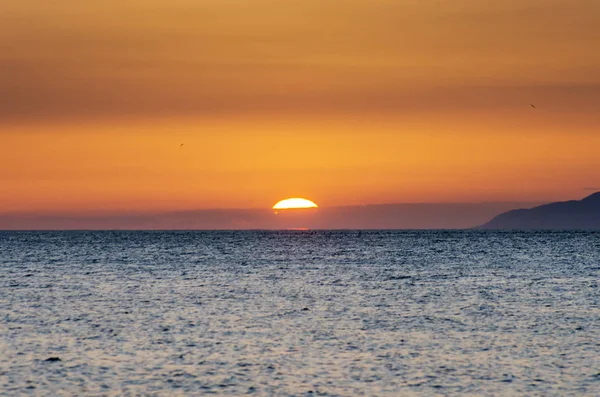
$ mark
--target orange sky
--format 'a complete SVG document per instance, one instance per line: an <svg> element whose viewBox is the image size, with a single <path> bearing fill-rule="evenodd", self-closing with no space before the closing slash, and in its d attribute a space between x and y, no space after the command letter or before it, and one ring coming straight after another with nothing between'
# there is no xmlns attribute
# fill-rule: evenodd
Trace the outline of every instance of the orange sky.
<svg viewBox="0 0 600 397"><path fill-rule="evenodd" d="M322 206L403 202L541 201L583 197L600 185L600 30L597 26L600 4L597 0L450 0L301 0L90 0L84 1L0 0L0 212L27 211L170 210L202 208L268 208L280 199L292 196L308 197Z"/></svg>

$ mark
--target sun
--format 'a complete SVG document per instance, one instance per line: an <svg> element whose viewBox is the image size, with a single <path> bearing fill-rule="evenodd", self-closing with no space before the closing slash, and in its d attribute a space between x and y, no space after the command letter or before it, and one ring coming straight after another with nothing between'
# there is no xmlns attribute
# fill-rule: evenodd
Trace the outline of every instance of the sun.
<svg viewBox="0 0 600 397"><path fill-rule="evenodd" d="M273 206L272 208L276 210L291 209L301 209L314 208L318 208L318 205L312 201L302 198L289 198L280 201Z"/></svg>

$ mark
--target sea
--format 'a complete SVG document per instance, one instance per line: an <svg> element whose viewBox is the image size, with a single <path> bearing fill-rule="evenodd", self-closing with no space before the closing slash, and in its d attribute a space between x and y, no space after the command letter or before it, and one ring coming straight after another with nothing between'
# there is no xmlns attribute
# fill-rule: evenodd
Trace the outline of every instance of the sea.
<svg viewBox="0 0 600 397"><path fill-rule="evenodd" d="M391 231L308 231L88 231L0 232L0 396L186 396L191 395L268 396L600 396L600 232Z"/></svg>

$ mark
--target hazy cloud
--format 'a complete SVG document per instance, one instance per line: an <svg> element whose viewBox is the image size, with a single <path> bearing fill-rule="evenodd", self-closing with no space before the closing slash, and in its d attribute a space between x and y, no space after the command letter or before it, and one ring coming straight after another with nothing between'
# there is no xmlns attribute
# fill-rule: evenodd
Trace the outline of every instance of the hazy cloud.
<svg viewBox="0 0 600 397"><path fill-rule="evenodd" d="M290 112L308 114L381 111L390 112L507 107L544 97L556 106L581 111L596 110L600 97L599 79L600 57L595 49L600 37L593 15L600 10L596 0L514 0L499 2L451 1L372 1L310 0L299 2L245 1L187 0L52 2L52 8L43 0L7 0L0 19L0 121L42 119L92 119L170 115L199 115Z"/></svg>

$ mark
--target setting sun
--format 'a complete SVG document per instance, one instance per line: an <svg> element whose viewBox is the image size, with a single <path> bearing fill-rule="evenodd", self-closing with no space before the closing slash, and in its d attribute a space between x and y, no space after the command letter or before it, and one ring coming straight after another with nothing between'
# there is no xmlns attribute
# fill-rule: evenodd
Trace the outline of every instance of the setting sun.
<svg viewBox="0 0 600 397"><path fill-rule="evenodd" d="M314 208L318 208L318 205L312 201L302 198L291 198L282 200L277 203L272 208L276 210L281 209L295 209Z"/></svg>

